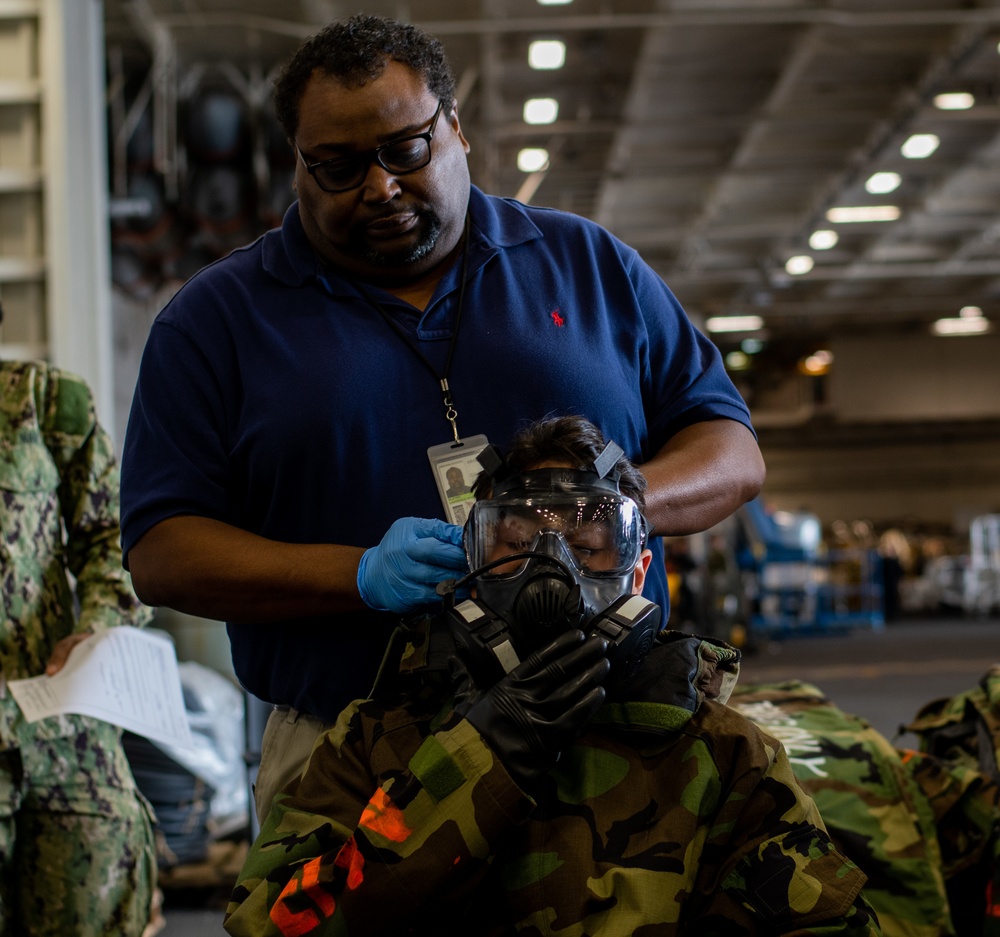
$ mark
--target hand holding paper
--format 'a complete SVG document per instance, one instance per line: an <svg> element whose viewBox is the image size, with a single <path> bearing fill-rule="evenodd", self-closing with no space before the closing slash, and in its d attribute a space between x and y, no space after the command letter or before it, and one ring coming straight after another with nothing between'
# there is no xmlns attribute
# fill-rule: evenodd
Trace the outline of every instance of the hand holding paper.
<svg viewBox="0 0 1000 937"><path fill-rule="evenodd" d="M10 681L9 689L29 722L59 714L73 713L98 718L154 740L181 747L190 747L193 743L186 715L174 646L167 638L131 627L113 628L82 640L73 650L64 666L55 674Z"/></svg>
<svg viewBox="0 0 1000 937"><path fill-rule="evenodd" d="M52 676L64 667L70 654L77 645L92 636L93 632L75 633L71 634L57 642L51 654L45 670L45 675Z"/></svg>

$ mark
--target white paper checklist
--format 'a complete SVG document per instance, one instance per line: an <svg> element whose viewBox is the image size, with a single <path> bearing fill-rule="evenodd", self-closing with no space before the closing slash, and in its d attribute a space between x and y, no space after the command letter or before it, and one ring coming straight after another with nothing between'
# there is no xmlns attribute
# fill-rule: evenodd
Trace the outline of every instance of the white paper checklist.
<svg viewBox="0 0 1000 937"><path fill-rule="evenodd" d="M40 676L8 682L9 690L29 722L55 715L70 713L95 717L156 741L180 747L190 747L193 743L185 708L174 646L168 638L131 627L115 627L90 637L75 647L62 670L53 676Z"/></svg>

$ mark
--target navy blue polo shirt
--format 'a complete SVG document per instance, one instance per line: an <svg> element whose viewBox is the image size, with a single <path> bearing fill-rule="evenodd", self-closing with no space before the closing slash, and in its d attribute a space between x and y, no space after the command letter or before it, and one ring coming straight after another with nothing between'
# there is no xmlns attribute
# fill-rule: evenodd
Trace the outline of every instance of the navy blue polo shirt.
<svg viewBox="0 0 1000 937"><path fill-rule="evenodd" d="M279 228L201 271L183 286L153 324L144 353L124 447L122 470L122 532L125 553L152 525L177 514L205 515L279 541L374 546L394 520L403 516L444 517L426 449L451 439L438 382L351 281L322 270L302 228L295 203ZM748 410L726 374L716 347L693 327L669 289L633 250L598 226L577 216L484 195L473 187L465 302L449 378L460 435L484 434L502 447L527 422L550 415L579 414L591 419L638 464L652 457L678 429L706 419L729 418L750 426ZM255 625L229 623L235 671L246 688L262 699L288 704L331 721L348 700L368 693L394 617L373 612ZM455 319L461 264L444 276L424 313L380 290L366 287L439 372L443 369ZM657 541L645 595L667 607L662 554Z"/></svg>

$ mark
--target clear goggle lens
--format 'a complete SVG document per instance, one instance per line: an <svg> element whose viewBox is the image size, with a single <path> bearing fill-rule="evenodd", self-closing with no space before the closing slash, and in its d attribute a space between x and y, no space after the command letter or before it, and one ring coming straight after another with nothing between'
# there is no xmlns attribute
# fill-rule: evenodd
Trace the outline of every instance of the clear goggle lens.
<svg viewBox="0 0 1000 937"><path fill-rule="evenodd" d="M618 577L633 569L643 548L644 522L636 503L625 496L580 497L547 495L515 500L480 501L475 503L466 528L465 545L470 565L474 570L509 555L534 549L540 534L549 532L561 534L581 574L598 577ZM518 575L527 561L523 559L499 565L485 572L484 577L504 578Z"/></svg>

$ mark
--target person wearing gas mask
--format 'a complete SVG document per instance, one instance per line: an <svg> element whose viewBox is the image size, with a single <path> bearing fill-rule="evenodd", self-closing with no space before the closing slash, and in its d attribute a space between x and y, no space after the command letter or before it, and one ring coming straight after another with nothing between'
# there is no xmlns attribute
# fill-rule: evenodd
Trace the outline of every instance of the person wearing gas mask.
<svg viewBox="0 0 1000 937"><path fill-rule="evenodd" d="M224 926L231 935L289 937L293 934L435 935L573 934L879 935L877 919L861 892L866 877L833 846L812 801L798 788L781 745L725 704L738 674L739 651L705 638L660 630L660 608L640 595L650 558L641 473L592 424L577 416L536 422L517 436L506 455L488 448L463 537L471 575L439 585L445 609L402 622L370 699L353 703L317 742L305 772L277 795L233 891Z"/></svg>

